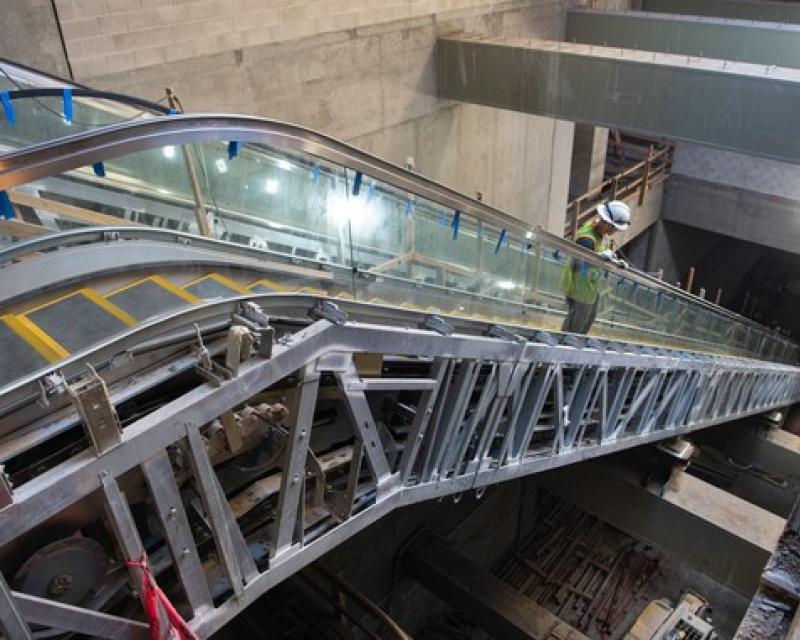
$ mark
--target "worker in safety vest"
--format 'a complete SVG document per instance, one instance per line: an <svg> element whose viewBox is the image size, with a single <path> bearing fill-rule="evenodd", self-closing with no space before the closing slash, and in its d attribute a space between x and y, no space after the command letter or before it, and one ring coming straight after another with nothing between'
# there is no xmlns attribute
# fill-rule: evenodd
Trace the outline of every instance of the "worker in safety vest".
<svg viewBox="0 0 800 640"><path fill-rule="evenodd" d="M597 313L601 270L580 258L573 258L566 265L562 274L561 289L567 300L567 314L561 331L580 334L588 333ZM612 201L606 204L599 205L597 209L598 217L587 222L578 229L575 239L577 244L624 268L629 267L626 262L618 258L610 248L610 237L613 233L629 228L631 212L628 205L620 201Z"/></svg>

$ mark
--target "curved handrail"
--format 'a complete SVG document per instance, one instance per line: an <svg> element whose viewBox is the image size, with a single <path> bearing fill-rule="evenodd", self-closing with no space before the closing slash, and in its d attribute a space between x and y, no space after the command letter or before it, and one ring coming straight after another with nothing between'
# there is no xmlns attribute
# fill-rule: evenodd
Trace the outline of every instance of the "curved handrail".
<svg viewBox="0 0 800 640"><path fill-rule="evenodd" d="M127 106L153 112L154 115L166 115L170 113L170 109L164 105L134 96L112 92L77 87L71 89L74 98L87 98L111 101ZM11 101L44 97L62 97L64 89L53 87L18 89L9 91L8 96Z"/></svg>
<svg viewBox="0 0 800 640"><path fill-rule="evenodd" d="M534 233L544 241L615 273L624 273L616 267L598 259L596 255L570 242L525 223L458 191L321 133L294 124L253 116L214 114L182 114L166 118L158 118L120 123L36 144L0 156L0 190L6 190L34 180L69 171L101 161L168 145L183 145L201 142L245 142L287 148L310 154L349 168L480 220L521 235ZM624 271L625 277L740 323L766 333L766 328L751 320L639 271ZM778 336L770 336L789 344L793 342Z"/></svg>

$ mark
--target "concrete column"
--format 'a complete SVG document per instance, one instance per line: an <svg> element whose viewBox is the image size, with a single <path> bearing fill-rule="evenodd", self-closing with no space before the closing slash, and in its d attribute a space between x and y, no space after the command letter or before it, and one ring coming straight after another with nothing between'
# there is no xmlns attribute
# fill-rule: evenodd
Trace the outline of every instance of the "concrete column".
<svg viewBox="0 0 800 640"><path fill-rule="evenodd" d="M550 171L549 192L547 203L547 216L542 226L548 231L559 236L563 236L566 223L566 209L569 199L569 188L573 141L575 125L572 121L554 120Z"/></svg>
<svg viewBox="0 0 800 640"><path fill-rule="evenodd" d="M598 186L603 181L609 132L607 128L581 124L576 124L574 134L569 190L571 196L576 197Z"/></svg>

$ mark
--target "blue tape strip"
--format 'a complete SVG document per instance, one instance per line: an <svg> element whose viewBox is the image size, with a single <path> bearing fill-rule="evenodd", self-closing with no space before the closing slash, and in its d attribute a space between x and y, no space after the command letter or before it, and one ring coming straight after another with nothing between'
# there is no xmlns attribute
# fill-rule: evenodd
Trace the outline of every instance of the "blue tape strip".
<svg viewBox="0 0 800 640"><path fill-rule="evenodd" d="M320 177L321 169L319 165L315 163L312 165L311 172L311 178L313 183L317 183Z"/></svg>
<svg viewBox="0 0 800 640"><path fill-rule="evenodd" d="M408 217L414 213L414 203L412 199L408 198L406 202L405 212Z"/></svg>
<svg viewBox="0 0 800 640"><path fill-rule="evenodd" d="M231 160L235 158L239 154L240 150L240 141L230 141L228 145L228 159Z"/></svg>
<svg viewBox="0 0 800 640"><path fill-rule="evenodd" d="M439 216L438 219L438 223L442 226L446 226L447 224L447 212L444 210L440 210Z"/></svg>
<svg viewBox="0 0 800 640"><path fill-rule="evenodd" d="M606 269L604 269L604 278L607 280L609 276L609 271Z"/></svg>
<svg viewBox="0 0 800 640"><path fill-rule="evenodd" d="M459 210L455 210L451 224L452 232L452 239L455 240L457 239L460 225L460 216L461 214Z"/></svg>
<svg viewBox="0 0 800 640"><path fill-rule="evenodd" d="M73 93L71 88L63 88L63 118L67 123L71 123L73 119Z"/></svg>
<svg viewBox="0 0 800 640"><path fill-rule="evenodd" d="M580 270L582 275L584 276L587 274L589 266L587 262L585 261L581 261Z"/></svg>
<svg viewBox="0 0 800 640"><path fill-rule="evenodd" d="M106 177L106 173L103 161L97 162L92 165L95 175L99 177Z"/></svg>
<svg viewBox="0 0 800 640"><path fill-rule="evenodd" d="M4 191L0 191L0 217L7 219L11 219L16 218L16 213L7 191L3 190Z"/></svg>
<svg viewBox="0 0 800 640"><path fill-rule="evenodd" d="M0 95L2 102L5 118L9 125L14 126L16 123L16 116L12 102L8 91L3 91Z"/></svg>
<svg viewBox="0 0 800 640"><path fill-rule="evenodd" d="M502 229L500 234L496 245L494 251L494 255L498 254L502 246L506 243L507 233L506 229Z"/></svg>
<svg viewBox="0 0 800 640"><path fill-rule="evenodd" d="M363 174L359 171L357 171L353 183L352 194L354 197L358 197L360 193L363 178Z"/></svg>
<svg viewBox="0 0 800 640"><path fill-rule="evenodd" d="M560 261L561 257L559 252L556 248L552 253L552 257L557 261Z"/></svg>
<svg viewBox="0 0 800 640"><path fill-rule="evenodd" d="M169 108L168 113L168 115L177 115L178 111L174 108Z"/></svg>

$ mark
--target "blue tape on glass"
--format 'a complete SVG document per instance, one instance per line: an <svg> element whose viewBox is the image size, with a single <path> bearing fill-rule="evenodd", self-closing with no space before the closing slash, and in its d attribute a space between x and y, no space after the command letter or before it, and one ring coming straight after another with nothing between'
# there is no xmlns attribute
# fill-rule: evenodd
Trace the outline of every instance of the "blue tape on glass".
<svg viewBox="0 0 800 640"><path fill-rule="evenodd" d="M408 198L406 202L406 206L405 211L406 215L409 216L413 214L414 210L414 203L412 199Z"/></svg>
<svg viewBox="0 0 800 640"><path fill-rule="evenodd" d="M552 253L552 257L557 261L560 261L561 257L559 252L556 248Z"/></svg>
<svg viewBox="0 0 800 640"><path fill-rule="evenodd" d="M452 239L455 240L457 239L460 223L460 211L456 210L454 213L453 218L451 223L452 233Z"/></svg>
<svg viewBox="0 0 800 640"><path fill-rule="evenodd" d="M584 276L587 274L589 266L587 262L586 261L582 261L580 267L581 274Z"/></svg>
<svg viewBox="0 0 800 640"><path fill-rule="evenodd" d="M317 164L313 164L311 170L311 178L313 183L317 183L319 181L321 170L320 166Z"/></svg>
<svg viewBox="0 0 800 640"><path fill-rule="evenodd" d="M97 162L92 165L95 175L99 177L106 177L106 173L103 161Z"/></svg>
<svg viewBox="0 0 800 640"><path fill-rule="evenodd" d="M494 251L494 255L497 255L505 243L507 237L507 233L506 229L502 229L500 234L496 245Z"/></svg>
<svg viewBox="0 0 800 640"><path fill-rule="evenodd" d="M5 118L9 125L14 126L16 123L16 116L12 102L8 91L4 91L0 94L0 98L2 101L3 109Z"/></svg>
<svg viewBox="0 0 800 640"><path fill-rule="evenodd" d="M235 158L239 154L240 150L240 142L236 141L230 141L228 144L228 159L231 160Z"/></svg>
<svg viewBox="0 0 800 640"><path fill-rule="evenodd" d="M607 280L609 276L609 271L606 269L604 269L604 278Z"/></svg>
<svg viewBox="0 0 800 640"><path fill-rule="evenodd" d="M13 205L7 192L5 191L0 191L0 217L7 219L12 219L16 217L16 213Z"/></svg>
<svg viewBox="0 0 800 640"><path fill-rule="evenodd" d="M168 113L168 115L177 115L178 111L174 108L169 108Z"/></svg>
<svg viewBox="0 0 800 640"><path fill-rule="evenodd" d="M634 290L638 288L638 283L636 281L632 281L631 283L632 287Z"/></svg>
<svg viewBox="0 0 800 640"><path fill-rule="evenodd" d="M625 282L625 278L620 276L617 285L618 286L622 286Z"/></svg>
<svg viewBox="0 0 800 640"><path fill-rule="evenodd" d="M355 175L354 181L353 183L352 194L354 197L358 197L360 193L363 178L363 174L358 170Z"/></svg>
<svg viewBox="0 0 800 640"><path fill-rule="evenodd" d="M374 196L374 181L370 181L368 185L367 198L367 203L371 202Z"/></svg>
<svg viewBox="0 0 800 640"><path fill-rule="evenodd" d="M62 97L63 107L63 118L66 123L71 123L73 119L73 94L71 88L64 88Z"/></svg>
<svg viewBox="0 0 800 640"><path fill-rule="evenodd" d="M444 210L440 210L439 216L438 219L438 223L444 227L447 223L447 212Z"/></svg>

